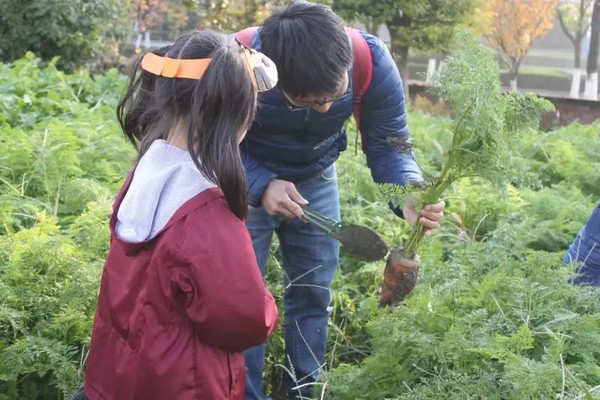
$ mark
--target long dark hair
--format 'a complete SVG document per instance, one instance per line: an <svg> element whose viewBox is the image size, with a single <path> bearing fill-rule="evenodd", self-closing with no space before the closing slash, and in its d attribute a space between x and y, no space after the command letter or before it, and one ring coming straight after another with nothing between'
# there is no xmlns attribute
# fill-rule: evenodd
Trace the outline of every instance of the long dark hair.
<svg viewBox="0 0 600 400"><path fill-rule="evenodd" d="M230 37L216 32L196 31L182 36L172 45L154 51L156 55L179 59L212 58L210 64L200 80L159 77L141 69L141 57L134 63L130 78L130 83L117 108L117 115L124 133L138 149L140 158L156 139L166 139L171 130L182 121L187 123L187 142L190 154L196 166L205 177L220 187L232 212L240 218L245 218L248 209L245 172L240 158L238 139L248 129L254 117L256 102L255 89L237 43Z"/></svg>

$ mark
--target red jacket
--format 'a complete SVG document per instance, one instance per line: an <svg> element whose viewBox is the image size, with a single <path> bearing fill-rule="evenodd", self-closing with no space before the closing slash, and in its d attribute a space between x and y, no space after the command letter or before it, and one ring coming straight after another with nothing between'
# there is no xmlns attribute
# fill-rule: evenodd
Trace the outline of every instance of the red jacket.
<svg viewBox="0 0 600 400"><path fill-rule="evenodd" d="M129 178L117 198L110 224L111 243L102 278L87 366L85 392L91 400L130 400L243 399L245 387L245 364L241 351L264 342L276 327L277 311L274 299L264 286L249 235L243 222L231 212L220 190L208 189L186 202L153 240L135 244L120 241L115 234L117 211L130 182Z"/></svg>

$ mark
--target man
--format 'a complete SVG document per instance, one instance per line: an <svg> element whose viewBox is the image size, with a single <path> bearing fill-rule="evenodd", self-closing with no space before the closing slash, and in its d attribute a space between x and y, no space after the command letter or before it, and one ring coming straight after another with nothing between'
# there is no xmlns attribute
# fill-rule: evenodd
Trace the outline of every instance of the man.
<svg viewBox="0 0 600 400"><path fill-rule="evenodd" d="M263 52L275 62L279 75L278 88L260 96L257 117L241 148L249 186L249 199L251 206L247 222L262 275L274 231L278 235L285 272L285 326L286 362L293 376L286 374L284 385L290 399L310 398L314 381L320 376L326 346L327 326L331 303L330 286L338 264L339 244L333 239L300 219L305 205L335 220L340 220L339 198L336 178L335 161L348 144L343 122L351 116L353 105L352 69L353 59L351 42L339 17L327 6L298 1L267 18L251 42L252 47ZM363 148L375 182L405 185L409 180L422 180L421 174L411 154L398 152L389 141L408 140L403 86L397 68L385 46L376 37L361 33L367 42L372 56L372 80L362 99L360 127ZM246 400L266 399L262 389L262 375L264 363L264 348L260 346L246 351L247 379ZM413 204L393 211L411 223L418 221L430 229L436 229L443 214L444 203L425 206L418 216Z"/></svg>
<svg viewBox="0 0 600 400"><path fill-rule="evenodd" d="M574 280L573 284L587 284L595 286L600 286L600 202L598 202L593 211L586 224L582 227L573 243L571 244L564 257L564 263L581 263L581 267L578 270L579 275Z"/></svg>

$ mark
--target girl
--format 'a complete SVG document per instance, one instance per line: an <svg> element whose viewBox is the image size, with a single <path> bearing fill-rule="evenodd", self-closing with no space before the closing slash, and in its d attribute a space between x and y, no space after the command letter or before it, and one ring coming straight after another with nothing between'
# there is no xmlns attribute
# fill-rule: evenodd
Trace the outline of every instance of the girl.
<svg viewBox="0 0 600 400"><path fill-rule="evenodd" d="M241 351L264 342L276 327L277 311L274 299L264 286L244 220L247 210L246 185L238 148L254 116L257 91L271 88L276 82L276 69L270 60L221 34L210 32L195 32L179 38L173 45L145 55L135 63L128 89L116 110L124 133L139 149L139 160L117 197L111 222L111 245L102 278L87 367L85 393L91 400L129 400L242 399L245 385L245 365Z"/></svg>

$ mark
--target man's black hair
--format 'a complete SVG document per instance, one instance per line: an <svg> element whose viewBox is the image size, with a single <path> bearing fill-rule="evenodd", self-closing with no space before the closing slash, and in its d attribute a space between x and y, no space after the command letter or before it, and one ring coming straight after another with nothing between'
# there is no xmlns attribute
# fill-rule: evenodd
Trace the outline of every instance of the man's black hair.
<svg viewBox="0 0 600 400"><path fill-rule="evenodd" d="M308 94L321 95L330 95L337 92L345 73L352 65L352 54L351 43L348 36L345 32L342 20L328 6L302 1L295 1L286 8L274 13L264 21L260 31L260 37L262 44L262 52L273 60L277 66L279 77L279 86L289 95L293 97L304 96Z"/></svg>

